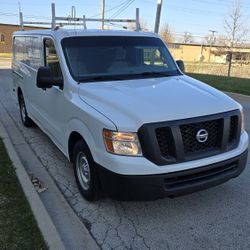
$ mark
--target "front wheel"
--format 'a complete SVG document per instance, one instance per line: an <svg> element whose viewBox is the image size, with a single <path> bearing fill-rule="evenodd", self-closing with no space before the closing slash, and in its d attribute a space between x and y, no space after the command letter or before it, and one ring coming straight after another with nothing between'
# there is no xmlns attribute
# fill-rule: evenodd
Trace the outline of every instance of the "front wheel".
<svg viewBox="0 0 250 250"><path fill-rule="evenodd" d="M25 127L30 127L34 126L34 124L31 118L28 116L25 103L24 98L22 94L22 92L19 96L19 108L22 122Z"/></svg>
<svg viewBox="0 0 250 250"><path fill-rule="evenodd" d="M97 172L95 164L91 154L87 146L83 140L79 140L75 145L74 147L73 154L73 159L74 171L78 187L81 193L86 200L91 201L96 200L98 195L99 187Z"/></svg>

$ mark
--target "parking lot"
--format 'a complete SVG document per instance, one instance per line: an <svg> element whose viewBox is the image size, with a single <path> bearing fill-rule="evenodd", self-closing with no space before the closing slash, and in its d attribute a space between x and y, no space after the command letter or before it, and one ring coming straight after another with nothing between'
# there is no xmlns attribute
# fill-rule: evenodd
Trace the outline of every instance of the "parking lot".
<svg viewBox="0 0 250 250"><path fill-rule="evenodd" d="M145 202L125 202L115 201L108 198L102 198L99 202L90 203L84 200L79 193L75 183L72 167L67 160L46 135L37 127L29 129L23 127L20 120L18 107L11 97L12 86L11 69L0 69L0 103L11 117L45 168L52 177L75 212L81 219L98 245L103 249L218 249L250 249L250 171L249 160L246 169L241 176L217 187L189 195L173 199L166 198L161 200ZM246 118L246 130L250 131L250 98L238 95L232 96L244 106Z"/></svg>

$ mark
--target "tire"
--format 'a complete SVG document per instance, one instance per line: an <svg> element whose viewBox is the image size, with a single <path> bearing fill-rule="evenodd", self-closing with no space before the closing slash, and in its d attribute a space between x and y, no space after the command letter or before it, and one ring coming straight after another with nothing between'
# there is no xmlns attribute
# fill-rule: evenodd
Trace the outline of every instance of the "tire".
<svg viewBox="0 0 250 250"><path fill-rule="evenodd" d="M19 96L19 106L20 114L22 122L25 127L30 127L34 126L34 123L30 117L29 117L27 112L25 103L24 98L22 92Z"/></svg>
<svg viewBox="0 0 250 250"><path fill-rule="evenodd" d="M88 148L86 144L83 140L79 140L75 145L73 151L73 160L74 172L76 180L79 190L85 199L89 201L97 200L98 199L99 189L99 182L98 178L97 171L95 164L89 149Z"/></svg>

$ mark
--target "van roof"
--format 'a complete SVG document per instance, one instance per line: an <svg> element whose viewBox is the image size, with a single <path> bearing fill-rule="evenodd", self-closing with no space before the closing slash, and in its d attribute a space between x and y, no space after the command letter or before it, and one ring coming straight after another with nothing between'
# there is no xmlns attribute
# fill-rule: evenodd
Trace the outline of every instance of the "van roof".
<svg viewBox="0 0 250 250"><path fill-rule="evenodd" d="M134 36L139 37L137 36L148 37L158 37L158 35L152 32L141 32L122 30L105 30L91 29L87 30L75 29L63 29L53 30L47 29L49 30L35 30L21 31L17 31L13 33L13 36L22 35L46 35L51 36L57 39L63 39L64 37L79 36Z"/></svg>

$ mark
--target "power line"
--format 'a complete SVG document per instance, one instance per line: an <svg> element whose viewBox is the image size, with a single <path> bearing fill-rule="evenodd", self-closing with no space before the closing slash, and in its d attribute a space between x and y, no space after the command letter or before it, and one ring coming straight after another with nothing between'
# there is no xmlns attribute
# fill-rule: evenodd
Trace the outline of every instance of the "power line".
<svg viewBox="0 0 250 250"><path fill-rule="evenodd" d="M117 12L114 13L116 16L120 14L122 12L134 2L136 0L127 0L120 3L121 4L116 5L109 9L104 12L107 13L108 13L118 8L119 8ZM51 18L51 16L44 16L28 15L24 15L25 18L29 18L37 20L42 19L46 19L46 20ZM11 16L15 17L19 17L19 15L15 13L7 12L0 12L0 16L6 16L11 17ZM96 17L101 15L101 13L94 15L89 18L91 18Z"/></svg>
<svg viewBox="0 0 250 250"><path fill-rule="evenodd" d="M125 7L123 6L129 2L132 2L136 0L127 0L120 3L121 4L116 5L109 9L105 11L105 14L110 12L120 7ZM47 19L52 17L50 16L43 16L29 15L25 15L23 16L27 18L40 19ZM5 16L14 16L19 17L19 15L15 13L5 12L0 12L0 15ZM92 18L96 17L101 16L101 13L98 13L98 14L91 16L88 18Z"/></svg>
<svg viewBox="0 0 250 250"><path fill-rule="evenodd" d="M8 13L0 12L0 15L5 16L19 16L16 14L12 13Z"/></svg>
<svg viewBox="0 0 250 250"><path fill-rule="evenodd" d="M127 2L129 1L127 0L109 9L104 12L105 14L112 11L113 10L114 10L120 7L126 3ZM96 17L101 16L102 13L101 13L94 15L89 17L89 18L93 18Z"/></svg>
<svg viewBox="0 0 250 250"><path fill-rule="evenodd" d="M117 11L110 16L110 18L112 18L118 15L116 14L119 13L122 9L123 11L124 7L126 7L131 1L132 0L128 0L124 2Z"/></svg>
<svg viewBox="0 0 250 250"><path fill-rule="evenodd" d="M114 13L110 18L115 18L116 17L126 10L135 0L128 0L127 3L124 4L121 8L117 10L118 11Z"/></svg>
<svg viewBox="0 0 250 250"><path fill-rule="evenodd" d="M45 16L41 16L29 15L25 15L23 16L27 18L42 19L47 19L52 17ZM19 17L19 15L14 13L6 12L0 12L0 15L5 16L14 16Z"/></svg>

